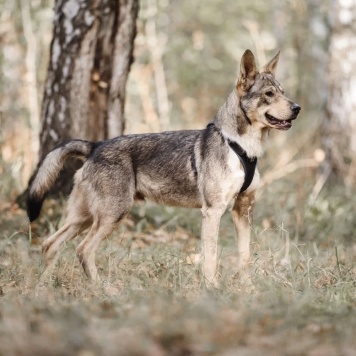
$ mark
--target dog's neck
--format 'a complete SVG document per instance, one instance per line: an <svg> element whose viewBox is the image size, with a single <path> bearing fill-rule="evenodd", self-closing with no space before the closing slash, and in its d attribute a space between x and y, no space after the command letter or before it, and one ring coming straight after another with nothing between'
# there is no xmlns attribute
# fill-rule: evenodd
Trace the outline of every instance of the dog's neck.
<svg viewBox="0 0 356 356"><path fill-rule="evenodd" d="M240 100L235 90L234 90L220 109L214 119L214 123L217 128L220 129L224 137L239 144L250 158L255 157L260 157L263 153L262 141L265 131L258 123L252 122L248 122L249 119L240 106Z"/></svg>

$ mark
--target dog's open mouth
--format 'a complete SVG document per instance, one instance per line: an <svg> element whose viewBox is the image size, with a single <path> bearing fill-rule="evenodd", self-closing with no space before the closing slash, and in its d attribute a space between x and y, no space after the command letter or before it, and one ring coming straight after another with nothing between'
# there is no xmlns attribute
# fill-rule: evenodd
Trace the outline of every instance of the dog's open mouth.
<svg viewBox="0 0 356 356"><path fill-rule="evenodd" d="M280 130L287 130L291 128L292 126L292 119L288 120L282 120L278 119L273 116L266 113L265 115L267 119L267 121L271 124L276 128Z"/></svg>

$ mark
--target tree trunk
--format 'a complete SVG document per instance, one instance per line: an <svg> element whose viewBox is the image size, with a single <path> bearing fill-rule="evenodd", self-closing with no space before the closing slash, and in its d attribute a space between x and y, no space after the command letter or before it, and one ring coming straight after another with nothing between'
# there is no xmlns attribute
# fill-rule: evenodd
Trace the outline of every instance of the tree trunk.
<svg viewBox="0 0 356 356"><path fill-rule="evenodd" d="M40 137L40 163L48 152L64 140L75 138L97 141L123 134L124 127L124 112L125 88L128 75L133 58L133 44L136 33L136 21L138 10L138 0L95 0L91 1L71 0L57 0L55 7L54 27L50 53L50 59L42 106L41 120L42 126ZM72 177L79 164L73 161L68 163L58 180L53 191L67 194L70 190Z"/></svg>
<svg viewBox="0 0 356 356"><path fill-rule="evenodd" d="M343 179L346 184L351 185L356 183L356 70L356 39L355 35L356 31L356 0L347 1L337 0L332 11L331 41L329 49L329 79L328 96L326 106L326 120L324 121L322 135L324 147L327 155L326 163L330 170L338 176Z"/></svg>

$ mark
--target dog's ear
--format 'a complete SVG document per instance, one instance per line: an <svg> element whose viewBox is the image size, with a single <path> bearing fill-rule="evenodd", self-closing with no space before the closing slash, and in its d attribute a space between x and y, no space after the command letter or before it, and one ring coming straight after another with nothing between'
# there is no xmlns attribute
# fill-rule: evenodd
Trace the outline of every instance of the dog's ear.
<svg viewBox="0 0 356 356"><path fill-rule="evenodd" d="M252 52L248 49L247 49L243 55L241 60L240 71L240 75L238 79L237 85L237 89L243 91L241 92L245 92L254 84L255 78L258 73L254 56Z"/></svg>
<svg viewBox="0 0 356 356"><path fill-rule="evenodd" d="M262 67L261 72L264 73L269 73L273 75L274 76L276 72L276 69L278 64L280 52L279 50L278 53L266 64Z"/></svg>

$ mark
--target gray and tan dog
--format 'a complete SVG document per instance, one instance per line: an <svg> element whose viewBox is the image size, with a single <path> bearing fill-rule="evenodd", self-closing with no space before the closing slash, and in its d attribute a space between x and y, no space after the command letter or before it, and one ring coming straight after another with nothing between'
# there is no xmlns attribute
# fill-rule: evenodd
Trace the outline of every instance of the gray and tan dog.
<svg viewBox="0 0 356 356"><path fill-rule="evenodd" d="M220 219L230 203L234 199L232 214L238 237L239 268L243 268L248 263L250 256L250 219L255 193L259 183L259 172L255 172L248 188L242 192L241 189L249 172L233 145L237 146L245 157L255 160L263 154L262 143L269 129L288 130L301 108L285 96L282 88L274 76L279 57L279 53L258 72L252 52L248 49L242 57L239 77L235 88L208 127L202 130L179 131L150 134L127 135L96 143L80 140L72 140L57 147L47 155L29 189L28 204L28 214L31 222L38 217L45 195L53 185L67 157L80 157L86 162L76 174L74 187L68 201L66 222L57 232L44 241L43 250L48 274L56 263L61 245L77 236L83 231L90 228L86 236L77 247L77 254L87 276L94 281L97 277L95 254L100 244L122 220L129 211L136 199L149 199L162 204L201 209L203 218L201 231L202 251L202 271L208 286L216 286L217 244Z"/></svg>

